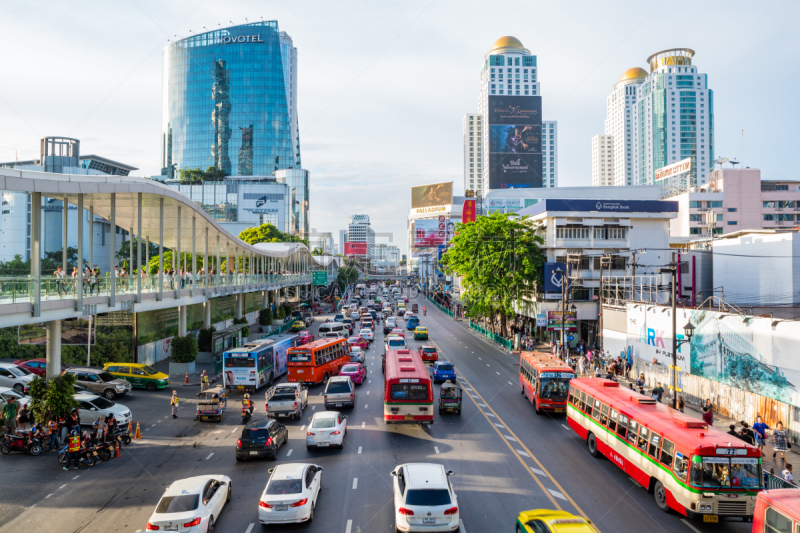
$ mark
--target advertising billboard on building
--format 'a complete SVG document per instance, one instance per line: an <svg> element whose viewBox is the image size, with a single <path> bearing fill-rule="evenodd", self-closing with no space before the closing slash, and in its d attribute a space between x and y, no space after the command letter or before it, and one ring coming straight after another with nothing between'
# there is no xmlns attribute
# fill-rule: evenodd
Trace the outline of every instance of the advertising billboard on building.
<svg viewBox="0 0 800 533"><path fill-rule="evenodd" d="M550 331L561 331L562 327L562 311L547 311L547 329ZM567 332L572 331L577 331L576 318L574 314L567 312L564 318L563 325Z"/></svg>
<svg viewBox="0 0 800 533"><path fill-rule="evenodd" d="M522 188L542 188L542 152L541 139L542 125L540 96L500 96L491 95L489 101L489 189Z"/></svg>
<svg viewBox="0 0 800 533"><path fill-rule="evenodd" d="M657 181L691 171L691 158L687 158L670 165L660 168L655 171L655 181Z"/></svg>
<svg viewBox="0 0 800 533"><path fill-rule="evenodd" d="M453 189L452 182L445 182L434 184L412 187L411 192L411 205L412 209L449 205L453 203Z"/></svg>
<svg viewBox="0 0 800 533"><path fill-rule="evenodd" d="M414 248L436 248L440 245L444 244L446 240L448 219L444 216L440 216L435 219L420 219L415 221L414 226Z"/></svg>
<svg viewBox="0 0 800 533"><path fill-rule="evenodd" d="M344 248L345 255L360 255L367 256L367 243L351 242L346 242Z"/></svg>
<svg viewBox="0 0 800 533"><path fill-rule="evenodd" d="M469 199L464 201L462 212L462 223L467 223L476 221L476 199L469 200Z"/></svg>

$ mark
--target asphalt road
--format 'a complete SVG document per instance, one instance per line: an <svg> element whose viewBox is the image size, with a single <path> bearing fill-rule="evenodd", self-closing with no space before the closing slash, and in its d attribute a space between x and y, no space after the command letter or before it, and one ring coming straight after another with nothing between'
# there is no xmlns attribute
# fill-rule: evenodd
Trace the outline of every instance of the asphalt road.
<svg viewBox="0 0 800 533"><path fill-rule="evenodd" d="M311 387L304 420L287 421L291 441L280 449L277 461L235 462L234 447L242 428L234 394L225 420L221 424L196 422L193 417L195 387L176 387L182 400L178 420L169 415L169 390L152 393L138 389L122 401L142 426L144 438L124 448L122 458L75 471L62 471L53 454L36 458L17 454L0 458L0 531L48 533L141 531L167 485L174 480L201 474L225 474L232 478L233 498L216 522L217 531L251 533L258 530L257 503L268 477L268 469L281 462L308 462L323 466L322 489L312 524L269 528L273 531L346 532L394 532L391 472L396 465L411 462L438 462L456 473L452 480L458 496L463 532L512 531L515 517L523 509L558 508L590 518L600 532L685 531L746 533L751 525L739 523L706 524L682 521L680 516L660 512L651 496L607 460L591 458L584 443L567 427L565 419L537 415L520 393L517 378L518 359L469 331L465 322L455 322L428 304L428 315L420 318L445 358L455 363L465 393L463 415L438 415L430 428L383 425L383 390L381 367L383 336L380 330L367 354L368 380L356 390L357 407L345 411L349 419L344 450L305 450L305 426L315 410L322 409L322 386ZM251 395L256 402L256 419L264 415L263 393ZM411 348L421 345L408 337ZM311 326L315 332L323 317Z"/></svg>

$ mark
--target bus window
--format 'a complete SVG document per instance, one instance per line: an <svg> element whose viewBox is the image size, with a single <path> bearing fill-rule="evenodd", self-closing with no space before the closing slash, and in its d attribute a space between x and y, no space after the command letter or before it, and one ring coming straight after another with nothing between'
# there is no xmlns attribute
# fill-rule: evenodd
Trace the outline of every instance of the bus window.
<svg viewBox="0 0 800 533"><path fill-rule="evenodd" d="M652 457L658 460L659 452L659 446L661 442L661 436L653 432L651 433L648 450L648 454Z"/></svg>
<svg viewBox="0 0 800 533"><path fill-rule="evenodd" d="M618 414L614 409L611 409L610 414L608 426L610 431L616 431Z"/></svg>
<svg viewBox="0 0 800 533"><path fill-rule="evenodd" d="M618 435L620 435L624 439L626 438L628 422L628 418L624 415L620 413L618 417L618 423L616 431Z"/></svg>
<svg viewBox="0 0 800 533"><path fill-rule="evenodd" d="M680 481L686 481L687 472L688 468L688 461L686 457L682 454L680 452L676 452L673 467L673 471ZM667 442L665 441L665 447Z"/></svg>
<svg viewBox="0 0 800 533"><path fill-rule="evenodd" d="M640 430L639 437L637 445L642 451L647 452L647 448L649 435L649 429L644 426L640 426Z"/></svg>
<svg viewBox="0 0 800 533"><path fill-rule="evenodd" d="M637 442L639 426L637 422L633 420L630 420L628 428L628 441L635 446Z"/></svg>
<svg viewBox="0 0 800 533"><path fill-rule="evenodd" d="M599 399L594 400L594 407L592 411L592 414L593 418L599 421L600 420L601 412L601 405L602 405Z"/></svg>
<svg viewBox="0 0 800 533"><path fill-rule="evenodd" d="M660 458L660 462L669 468L672 466L674 451L674 443L668 440L664 439L662 443L661 453Z"/></svg>
<svg viewBox="0 0 800 533"><path fill-rule="evenodd" d="M586 393L583 391L581 391L579 397L578 406L581 411L585 411L585 407Z"/></svg>
<svg viewBox="0 0 800 533"><path fill-rule="evenodd" d="M769 533L791 533L792 523L792 519L775 510L774 508L768 507L765 514L765 519L766 531Z"/></svg>
<svg viewBox="0 0 800 533"><path fill-rule="evenodd" d="M572 386L570 386L569 390L568 403L573 404L574 404L575 394L575 388Z"/></svg>
<svg viewBox="0 0 800 533"><path fill-rule="evenodd" d="M584 409L585 413L591 415L592 409L594 402L594 398L590 396L587 393Z"/></svg>
<svg viewBox="0 0 800 533"><path fill-rule="evenodd" d="M601 412L600 421L601 425L606 426L608 423L608 416L609 408L607 405L603 404L601 408Z"/></svg>

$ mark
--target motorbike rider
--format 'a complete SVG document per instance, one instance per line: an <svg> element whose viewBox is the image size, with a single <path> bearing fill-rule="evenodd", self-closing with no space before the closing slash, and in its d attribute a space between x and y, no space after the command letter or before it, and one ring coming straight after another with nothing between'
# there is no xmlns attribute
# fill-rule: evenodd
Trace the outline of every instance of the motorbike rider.
<svg viewBox="0 0 800 533"><path fill-rule="evenodd" d="M251 416L253 413L254 407L251 401L250 400L250 395L246 392L242 401L242 408L248 410Z"/></svg>
<svg viewBox="0 0 800 533"><path fill-rule="evenodd" d="M426 315L427 310L425 305L424 307L423 305L423 315Z"/></svg>
<svg viewBox="0 0 800 533"><path fill-rule="evenodd" d="M97 443L98 441L99 421L95 421L92 425L90 436L90 438L92 443Z"/></svg>

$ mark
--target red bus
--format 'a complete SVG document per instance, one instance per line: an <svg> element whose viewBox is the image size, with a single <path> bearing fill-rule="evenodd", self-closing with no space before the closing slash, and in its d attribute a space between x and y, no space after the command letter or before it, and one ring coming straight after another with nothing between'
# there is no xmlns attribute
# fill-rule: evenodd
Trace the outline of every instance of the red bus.
<svg viewBox="0 0 800 533"><path fill-rule="evenodd" d="M547 353L533 352L520 352L519 382L522 394L531 401L537 414L547 411L557 413L566 413L567 399L570 381L575 377L574 371L570 366Z"/></svg>
<svg viewBox="0 0 800 533"><path fill-rule="evenodd" d="M406 348L397 350L389 350L386 355L385 374L384 420L385 424L412 423L429 425L433 423L433 389L428 371L418 352Z"/></svg>
<svg viewBox="0 0 800 533"><path fill-rule="evenodd" d="M759 493L757 498L755 512L753 519L753 533L795 533L800 532L800 490L788 488L784 489L766 490Z"/></svg>
<svg viewBox="0 0 800 533"><path fill-rule="evenodd" d="M288 381L315 384L327 382L328 378L338 374L342 366L350 362L350 351L346 338L325 338L299 346L287 349Z"/></svg>
<svg viewBox="0 0 800 533"><path fill-rule="evenodd" d="M763 489L761 460L762 454L757 448L705 424L702 420L691 417L631 390L619 387L617 382L596 378L580 378L572 380L569 391L567 416L570 427L587 443L591 456L604 455L653 495L659 508L665 512L671 509L689 518L715 523L722 518L740 518L752 520L757 492Z"/></svg>

